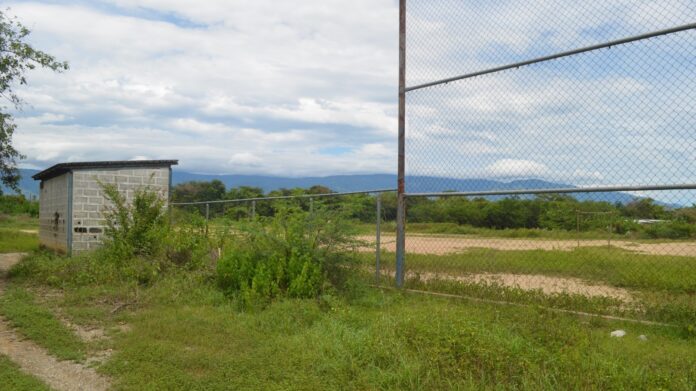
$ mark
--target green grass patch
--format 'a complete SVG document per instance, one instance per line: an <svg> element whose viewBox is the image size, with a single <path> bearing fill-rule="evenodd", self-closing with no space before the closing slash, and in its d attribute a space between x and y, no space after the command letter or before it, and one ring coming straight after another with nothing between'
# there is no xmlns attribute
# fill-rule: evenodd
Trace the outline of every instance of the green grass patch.
<svg viewBox="0 0 696 391"><path fill-rule="evenodd" d="M0 298L0 312L19 333L47 349L50 353L58 358L79 361L84 359L86 348L84 344L71 330L58 320L48 308L38 303L32 294L25 289L17 287L8 289Z"/></svg>
<svg viewBox="0 0 696 391"><path fill-rule="evenodd" d="M10 229L0 228L0 253L15 252L28 252L37 249L39 244L38 235L18 231L14 229Z"/></svg>
<svg viewBox="0 0 696 391"><path fill-rule="evenodd" d="M566 251L531 250L527 251L506 251L490 249L473 249L459 253L444 255L417 254L411 253L407 255L407 266L409 271L418 272L446 272L459 274L482 273L538 274L581 278L606 283L613 286L636 289L665 290L692 294L696 293L696 258L687 257L639 254L615 248L582 248ZM385 253L385 265L394 265L394 253Z"/></svg>
<svg viewBox="0 0 696 391"><path fill-rule="evenodd" d="M50 390L47 386L34 377L21 371L19 367L5 356L0 355L0 388L4 391L37 391Z"/></svg>
<svg viewBox="0 0 696 391"><path fill-rule="evenodd" d="M0 253L13 252L28 252L37 249L39 244L38 233L22 232L22 230L38 230L38 218L32 217L28 215L20 214L0 214Z"/></svg>
<svg viewBox="0 0 696 391"><path fill-rule="evenodd" d="M578 232L574 230L529 228L518 228L498 229L474 227L470 225L462 225L454 223L417 223L409 222L407 229L409 234L447 235L468 236L479 238L539 239L568 240L624 240L645 243L678 242L688 241L688 239L673 239L663 238L659 239L649 238L641 233L629 232L624 234L614 233L610 234L605 230L586 230ZM396 234L396 223L391 221L381 223L381 231L385 234ZM357 226L361 234L375 234L375 224L368 224L362 223Z"/></svg>
<svg viewBox="0 0 696 391"><path fill-rule="evenodd" d="M408 223L408 233L429 234L458 235L465 235L477 237L510 238L524 238L529 239L533 238L554 239L574 240L581 239L587 240L591 239L606 240L609 236L608 231L583 231L579 232L556 229L555 230L545 229L516 228L504 229L479 228L468 225L462 225L454 223ZM381 223L382 232L389 233L396 233L396 223L391 221ZM374 232L375 228L374 224L360 224L361 231L366 233L370 232ZM618 239L632 239L631 235L623 235L613 234L611 238Z"/></svg>
<svg viewBox="0 0 696 391"><path fill-rule="evenodd" d="M229 304L182 304L156 305L135 314L130 320L133 330L116 336L117 353L102 370L115 378L116 389L176 389L197 390L220 389L259 389L274 390L297 389L382 389L405 390L438 389L662 389L691 390L696 382L696 342L670 329L597 321L584 322L576 317L529 308L511 308L424 297L369 291L351 302L330 296L317 300L288 299L276 302L261 312L238 312ZM609 333L620 326L630 333L623 339L610 338ZM638 340L640 334L648 335L648 341Z"/></svg>
<svg viewBox="0 0 696 391"><path fill-rule="evenodd" d="M25 214L0 214L0 228L13 229L38 230L39 226L39 222L38 217L33 217L29 215Z"/></svg>
<svg viewBox="0 0 696 391"><path fill-rule="evenodd" d="M409 390L430 389L662 389L691 390L696 383L696 338L679 328L657 327L579 317L536 308L504 306L372 290L358 284L347 290L310 299L277 299L262 310L240 312L238 302L225 296L216 286L212 270L169 272L148 285L131 285L117 279L84 280L79 284L65 283L64 294L53 303L78 323L100 323L107 330L116 323L127 322L130 331L113 332L109 346L116 354L99 370L112 377L115 389L145 390L149 389L196 390L221 389L361 389ZM13 285L41 285L46 279L32 280L32 273L17 273L17 270L38 270L36 263L52 265L47 258L28 258L13 269ZM78 261L92 265L85 257L63 262L62 267L87 273L89 267L77 265ZM609 333L619 327L629 331L623 339L609 338ZM132 303L113 314L118 303ZM638 340L640 334L647 335L648 341ZM57 268L52 273L65 278Z"/></svg>

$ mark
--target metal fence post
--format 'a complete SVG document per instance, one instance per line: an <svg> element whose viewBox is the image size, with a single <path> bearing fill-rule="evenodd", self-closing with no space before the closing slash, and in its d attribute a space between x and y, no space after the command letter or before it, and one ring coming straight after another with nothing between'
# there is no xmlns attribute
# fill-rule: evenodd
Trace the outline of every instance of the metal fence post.
<svg viewBox="0 0 696 391"><path fill-rule="evenodd" d="M205 226L205 235L208 236L209 228L209 220L210 204L208 203L206 203L205 216L206 221Z"/></svg>
<svg viewBox="0 0 696 391"><path fill-rule="evenodd" d="M402 287L404 282L405 242L405 205L406 199L404 194L405 190L405 99L406 87L405 83L406 63L406 0L399 0L399 77L398 104L398 170L397 203L397 221L396 260L396 287Z"/></svg>
<svg viewBox="0 0 696 391"><path fill-rule="evenodd" d="M309 199L309 210L310 214L313 213L314 206L313 199L311 196Z"/></svg>
<svg viewBox="0 0 696 391"><path fill-rule="evenodd" d="M256 209L256 202L254 199L251 203L251 217L253 221L255 219Z"/></svg>
<svg viewBox="0 0 696 391"><path fill-rule="evenodd" d="M381 246L381 193L377 193L376 202L376 263L375 278L378 285L380 282L380 268Z"/></svg>
<svg viewBox="0 0 696 391"><path fill-rule="evenodd" d="M580 246L580 214L578 209L576 209L576 222L577 240L577 247L579 250Z"/></svg>

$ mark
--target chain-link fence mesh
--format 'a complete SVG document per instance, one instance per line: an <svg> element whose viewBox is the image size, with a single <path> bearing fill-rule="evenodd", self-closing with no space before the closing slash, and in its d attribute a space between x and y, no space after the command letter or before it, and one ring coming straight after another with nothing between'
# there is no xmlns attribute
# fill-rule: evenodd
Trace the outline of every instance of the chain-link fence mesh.
<svg viewBox="0 0 696 391"><path fill-rule="evenodd" d="M531 1L481 2L408 0L406 12L406 218L404 286L502 301L544 305L577 311L618 314L667 322L696 322L696 184L696 132L696 66L696 3L687 1L662 2L634 1L591 2Z"/></svg>

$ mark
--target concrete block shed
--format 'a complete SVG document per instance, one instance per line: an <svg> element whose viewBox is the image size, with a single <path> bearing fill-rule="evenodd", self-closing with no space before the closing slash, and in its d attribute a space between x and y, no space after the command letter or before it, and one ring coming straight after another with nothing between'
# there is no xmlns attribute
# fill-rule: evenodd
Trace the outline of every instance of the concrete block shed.
<svg viewBox="0 0 696 391"><path fill-rule="evenodd" d="M159 193L164 200L169 200L171 188L171 166L178 164L178 160L139 160L137 161L107 161L60 163L36 174L32 178L40 181L39 236L40 245L61 252L70 254L93 249L100 245L105 227L103 212L108 205L108 201L102 191L99 182L106 184L115 184L128 201L132 200L137 189L147 187Z"/></svg>

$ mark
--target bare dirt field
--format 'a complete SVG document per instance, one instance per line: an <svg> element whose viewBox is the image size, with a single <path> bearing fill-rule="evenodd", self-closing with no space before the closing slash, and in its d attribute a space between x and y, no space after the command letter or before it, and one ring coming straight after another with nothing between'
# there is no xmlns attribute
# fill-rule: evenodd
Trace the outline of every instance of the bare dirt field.
<svg viewBox="0 0 696 391"><path fill-rule="evenodd" d="M538 250L551 250L570 251L578 247L578 241L572 240L524 239L494 238L479 238L448 236L433 236L418 234L411 234L406 237L406 249L407 253L442 255L460 252L476 248L485 248L509 251ZM655 255L690 256L696 256L696 242L677 242L649 243L620 240L611 240L611 246L639 253ZM381 242L382 249L391 252L395 252L395 235L382 235ZM598 247L607 246L607 240L581 240L579 243L580 247ZM374 244L375 240L373 236L362 236L358 239Z"/></svg>
<svg viewBox="0 0 696 391"><path fill-rule="evenodd" d="M417 278L422 281L435 280L445 280L488 285L496 285L520 289L528 291L540 290L545 294L550 295L564 293L582 295L588 297L607 297L619 300L627 303L633 301L633 297L627 290L590 282L576 278L523 274L495 273L485 273L460 276L424 272L416 273L407 273L407 278Z"/></svg>

